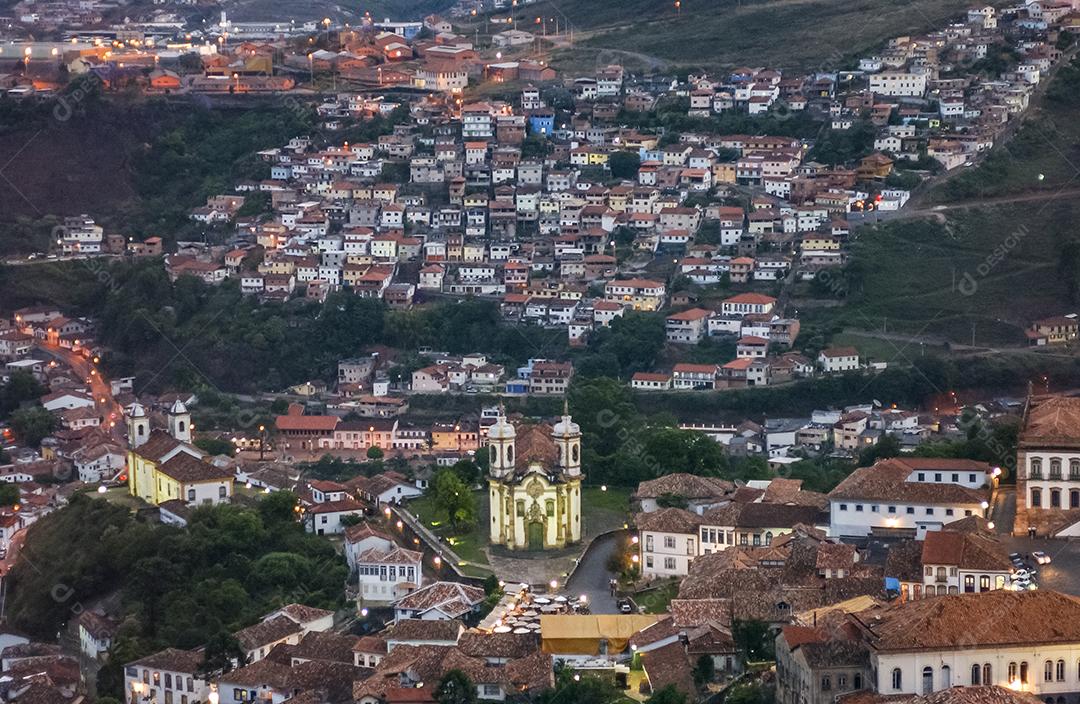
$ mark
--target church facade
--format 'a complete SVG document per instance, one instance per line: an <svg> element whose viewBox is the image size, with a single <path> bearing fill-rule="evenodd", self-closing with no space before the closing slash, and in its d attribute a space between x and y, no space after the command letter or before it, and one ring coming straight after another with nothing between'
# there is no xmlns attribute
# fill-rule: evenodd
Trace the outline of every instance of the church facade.
<svg viewBox="0 0 1080 704"><path fill-rule="evenodd" d="M514 550L548 550L561 548L580 542L582 529L581 504L581 434L566 410L554 427L544 424L513 426L502 413L488 432L489 462L490 542Z"/></svg>
<svg viewBox="0 0 1080 704"><path fill-rule="evenodd" d="M168 431L152 428L144 407L135 403L127 417L129 448L127 459L129 494L156 506L169 502L179 502L188 506L223 503L231 501L234 487L234 474L231 469L217 466L208 461L207 454L192 444L191 415L178 399L169 410L167 418Z"/></svg>

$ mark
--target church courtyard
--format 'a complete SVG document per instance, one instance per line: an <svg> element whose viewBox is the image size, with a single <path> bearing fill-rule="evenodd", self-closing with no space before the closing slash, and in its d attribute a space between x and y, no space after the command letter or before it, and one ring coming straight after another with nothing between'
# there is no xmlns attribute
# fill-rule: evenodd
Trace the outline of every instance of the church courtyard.
<svg viewBox="0 0 1080 704"><path fill-rule="evenodd" d="M469 532L459 535L452 535L446 530L445 517L436 514L430 498L421 496L408 504L408 510L450 543L453 550L464 560L486 571L490 570L506 581L524 581L537 584L556 579L562 582L562 575L570 571L577 560L596 536L621 528L630 520L630 497L632 489L625 487L582 487L583 536L580 543L558 551L514 552L490 546L487 526L490 515L488 492L481 490L475 492L479 520Z"/></svg>

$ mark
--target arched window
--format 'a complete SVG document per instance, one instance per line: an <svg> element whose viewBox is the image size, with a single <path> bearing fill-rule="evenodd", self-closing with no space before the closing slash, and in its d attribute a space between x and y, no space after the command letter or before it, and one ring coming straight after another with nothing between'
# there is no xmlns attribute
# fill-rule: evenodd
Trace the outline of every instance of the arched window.
<svg viewBox="0 0 1080 704"><path fill-rule="evenodd" d="M1059 659L1056 663L1055 670L1055 677L1056 681L1061 682L1065 681L1065 662L1063 659Z"/></svg>
<svg viewBox="0 0 1080 704"><path fill-rule="evenodd" d="M973 687L981 684L981 666L977 664L973 664L971 668L971 678L970 683Z"/></svg>
<svg viewBox="0 0 1080 704"><path fill-rule="evenodd" d="M821 691L829 691L831 688L831 679L829 675L822 676L821 685Z"/></svg>
<svg viewBox="0 0 1080 704"><path fill-rule="evenodd" d="M1052 458L1050 461L1049 475L1050 479L1061 479L1061 470L1062 464L1060 458Z"/></svg>
<svg viewBox="0 0 1080 704"><path fill-rule="evenodd" d="M1024 661L1020 663L1020 679L1021 683L1028 684L1028 662Z"/></svg>
<svg viewBox="0 0 1080 704"><path fill-rule="evenodd" d="M1052 660L1046 660L1044 663L1044 682L1052 682L1054 673L1053 671L1054 667Z"/></svg>
<svg viewBox="0 0 1080 704"><path fill-rule="evenodd" d="M1069 508L1080 508L1080 490L1074 489L1069 490Z"/></svg>
<svg viewBox="0 0 1080 704"><path fill-rule="evenodd" d="M136 426L137 435L141 437L145 434L145 427L140 424Z"/></svg>
<svg viewBox="0 0 1080 704"><path fill-rule="evenodd" d="M1032 488L1031 493L1031 500L1030 505L1034 508L1041 508L1041 497L1042 493L1040 488Z"/></svg>
<svg viewBox="0 0 1080 704"><path fill-rule="evenodd" d="M928 666L923 668L922 675L922 694L927 695L933 693L933 671L932 667Z"/></svg>
<svg viewBox="0 0 1080 704"><path fill-rule="evenodd" d="M227 489L225 485L219 487L218 491L219 499L225 499L227 495Z"/></svg>
<svg viewBox="0 0 1080 704"><path fill-rule="evenodd" d="M765 534L765 545L771 545L771 543L773 539L773 535L771 531L767 531Z"/></svg>
<svg viewBox="0 0 1080 704"><path fill-rule="evenodd" d="M1080 479L1080 459L1071 459L1069 467L1069 475L1070 479Z"/></svg>
<svg viewBox="0 0 1080 704"><path fill-rule="evenodd" d="M1010 662L1008 665L1008 679L1010 683L1017 680L1017 662ZM1080 667L1080 665L1077 666Z"/></svg>
<svg viewBox="0 0 1080 704"><path fill-rule="evenodd" d="M184 432L185 428L185 423L182 419L178 423L178 429L180 433Z"/></svg>
<svg viewBox="0 0 1080 704"><path fill-rule="evenodd" d="M947 665L943 665L941 669L941 689L947 689L951 687L951 668Z"/></svg>
<svg viewBox="0 0 1080 704"><path fill-rule="evenodd" d="M499 446L496 444L492 444L490 447L490 454L489 461L491 465L495 466L499 466Z"/></svg>
<svg viewBox="0 0 1080 704"><path fill-rule="evenodd" d="M576 444L574 444L571 450L572 462L576 464L579 460L579 446Z"/></svg>
<svg viewBox="0 0 1080 704"><path fill-rule="evenodd" d="M1055 488L1050 490L1050 504L1051 508L1061 508L1061 490Z"/></svg>
<svg viewBox="0 0 1080 704"><path fill-rule="evenodd" d="M1041 458L1032 458L1030 466L1030 478L1041 478L1042 472L1042 462Z"/></svg>
<svg viewBox="0 0 1080 704"><path fill-rule="evenodd" d="M892 689L898 691L902 689L902 672L900 668L893 668L891 675L891 679Z"/></svg>
<svg viewBox="0 0 1080 704"><path fill-rule="evenodd" d="M983 685L991 685L993 684L991 663L987 663L983 665Z"/></svg>
<svg viewBox="0 0 1080 704"><path fill-rule="evenodd" d="M853 679L853 688L856 690L862 690L862 677L860 673L855 673Z"/></svg>
<svg viewBox="0 0 1080 704"><path fill-rule="evenodd" d="M514 445L509 445L506 449L506 464L514 464Z"/></svg>

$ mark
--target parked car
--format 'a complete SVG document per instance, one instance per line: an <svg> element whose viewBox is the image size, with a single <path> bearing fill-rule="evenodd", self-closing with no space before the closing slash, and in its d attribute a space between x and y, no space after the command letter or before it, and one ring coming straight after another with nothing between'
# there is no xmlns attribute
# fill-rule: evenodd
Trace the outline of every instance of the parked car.
<svg viewBox="0 0 1080 704"><path fill-rule="evenodd" d="M1031 556L1035 561L1035 562L1040 565L1048 564L1052 561L1049 555L1042 551L1036 551L1031 554Z"/></svg>

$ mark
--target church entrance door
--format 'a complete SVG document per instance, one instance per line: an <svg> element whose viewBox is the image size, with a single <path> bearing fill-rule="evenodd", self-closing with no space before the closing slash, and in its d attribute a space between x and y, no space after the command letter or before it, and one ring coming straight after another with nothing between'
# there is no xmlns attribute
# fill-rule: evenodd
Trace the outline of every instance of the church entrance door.
<svg viewBox="0 0 1080 704"><path fill-rule="evenodd" d="M544 550L544 527L542 522L535 521L528 524L527 535L528 550Z"/></svg>

